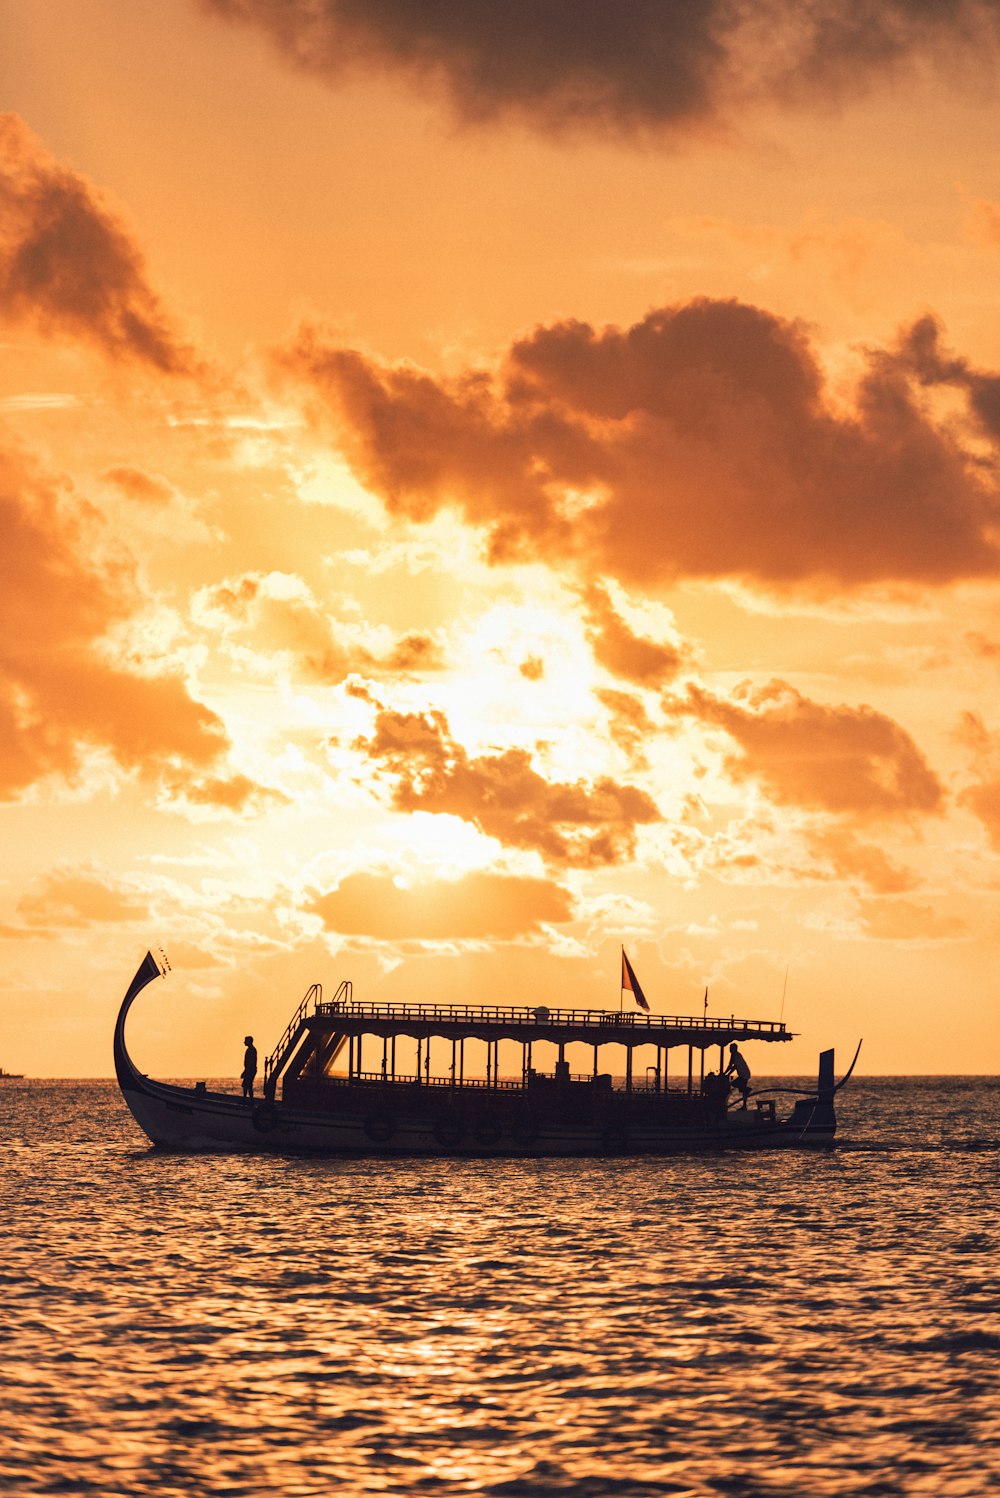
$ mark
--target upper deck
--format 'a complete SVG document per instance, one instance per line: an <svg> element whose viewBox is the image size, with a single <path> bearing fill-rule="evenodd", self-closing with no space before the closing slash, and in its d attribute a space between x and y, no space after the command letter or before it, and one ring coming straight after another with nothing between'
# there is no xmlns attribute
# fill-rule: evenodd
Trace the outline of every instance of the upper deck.
<svg viewBox="0 0 1000 1498"><path fill-rule="evenodd" d="M318 1000L307 1024L312 1028L348 1034L406 1035L412 1037L476 1038L484 1040L549 1041L564 1045L578 1041L592 1045L619 1043L629 1047L690 1045L699 1048L739 1041L785 1042L794 1037L782 1022L735 1017L658 1015L635 1011L554 1008L549 1006L378 1002L361 1002L347 996L328 1001Z"/></svg>

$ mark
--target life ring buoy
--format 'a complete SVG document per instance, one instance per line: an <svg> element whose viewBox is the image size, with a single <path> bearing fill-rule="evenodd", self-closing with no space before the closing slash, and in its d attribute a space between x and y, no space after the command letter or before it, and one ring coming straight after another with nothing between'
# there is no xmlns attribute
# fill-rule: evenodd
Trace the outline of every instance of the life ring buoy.
<svg viewBox="0 0 1000 1498"><path fill-rule="evenodd" d="M254 1128L260 1133L270 1133L277 1125L279 1116L277 1108L273 1101L265 1100L255 1105L252 1110L251 1119Z"/></svg>
<svg viewBox="0 0 1000 1498"><path fill-rule="evenodd" d="M519 1148L526 1149L531 1147L537 1140L539 1133L539 1127L531 1119L522 1119L514 1123L511 1129L511 1136L514 1142Z"/></svg>
<svg viewBox="0 0 1000 1498"><path fill-rule="evenodd" d="M384 1112L374 1112L366 1118L364 1124L364 1132L370 1141L377 1144L383 1144L389 1142L396 1132L396 1120L391 1114Z"/></svg>
<svg viewBox="0 0 1000 1498"><path fill-rule="evenodd" d="M612 1124L605 1127L602 1132L601 1139L602 1146L605 1152L611 1154L626 1153L629 1148L629 1140L627 1132L621 1125Z"/></svg>
<svg viewBox="0 0 1000 1498"><path fill-rule="evenodd" d="M472 1130L473 1137L477 1144L486 1148L495 1147L501 1138L501 1126L497 1119L490 1117L479 1118L473 1125Z"/></svg>
<svg viewBox="0 0 1000 1498"><path fill-rule="evenodd" d="M447 1117L439 1120L434 1129L434 1137L438 1144L445 1148L454 1148L460 1144L465 1134L465 1123L459 1118Z"/></svg>

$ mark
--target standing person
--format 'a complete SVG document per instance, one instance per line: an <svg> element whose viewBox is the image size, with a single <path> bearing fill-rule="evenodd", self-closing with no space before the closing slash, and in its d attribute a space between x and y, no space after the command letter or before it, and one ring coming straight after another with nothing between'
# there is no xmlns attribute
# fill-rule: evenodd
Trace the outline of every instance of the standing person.
<svg viewBox="0 0 1000 1498"><path fill-rule="evenodd" d="M738 1049L736 1043L732 1043L730 1047L730 1059L723 1076L733 1075L735 1084L742 1096L742 1109L746 1109L748 1096L750 1089L751 1072L748 1063Z"/></svg>
<svg viewBox="0 0 1000 1498"><path fill-rule="evenodd" d="M242 1089L244 1098L252 1099L254 1091L254 1082L257 1070L257 1052L253 1042L253 1037L248 1035L243 1039L246 1047L242 1077Z"/></svg>

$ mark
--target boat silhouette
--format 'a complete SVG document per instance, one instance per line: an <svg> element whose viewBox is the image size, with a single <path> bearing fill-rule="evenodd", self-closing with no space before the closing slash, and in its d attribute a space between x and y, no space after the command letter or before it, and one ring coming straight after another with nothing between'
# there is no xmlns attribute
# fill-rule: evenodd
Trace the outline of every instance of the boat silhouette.
<svg viewBox="0 0 1000 1498"><path fill-rule="evenodd" d="M772 1088L735 1102L722 1066L726 1046L750 1040L781 1044L794 1037L780 1022L529 1006L360 1002L347 980L325 1001L320 984L311 985L265 1065L262 1097L248 1099L197 1084L188 1088L151 1079L135 1067L125 1045L125 1022L138 993L165 972L148 952L122 1000L114 1035L114 1064L122 1096L145 1135L157 1146L192 1150L217 1148L366 1155L484 1155L573 1156L830 1145L836 1130L834 1097L852 1073L835 1083L833 1049L820 1053L816 1088L797 1092L789 1113L779 1115L776 1094L796 1089ZM625 1047L626 1075L617 1081L599 1067L601 1050L609 1044ZM585 1075L571 1075L565 1047L582 1043L593 1049L593 1070ZM518 1043L522 1059L521 1077L500 1076L500 1041ZM687 1053L686 1085L668 1086L668 1053L679 1046ZM396 1066L400 1038L416 1044L417 1068L407 1073ZM635 1065L635 1051L652 1047L657 1061L643 1072ZM443 1072L432 1072L431 1041L451 1059ZM720 1071L704 1073L705 1053L719 1046ZM466 1073L476 1056L485 1062L485 1076ZM536 1065L541 1048L550 1060L547 1071Z"/></svg>

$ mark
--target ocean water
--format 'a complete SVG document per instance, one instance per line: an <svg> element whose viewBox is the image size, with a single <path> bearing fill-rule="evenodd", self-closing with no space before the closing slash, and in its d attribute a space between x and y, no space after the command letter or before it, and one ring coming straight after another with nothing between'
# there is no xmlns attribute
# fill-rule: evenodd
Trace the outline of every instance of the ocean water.
<svg viewBox="0 0 1000 1498"><path fill-rule="evenodd" d="M580 1161L373 1161L157 1154L146 1145L111 1083L0 1083L0 1490L17 1494L182 1495L575 1495L807 1498L910 1494L978 1498L1000 1489L1000 1441L997 1181L1000 1158L998 1083L993 1079L855 1079L840 1096L842 1141L833 1151Z"/></svg>

